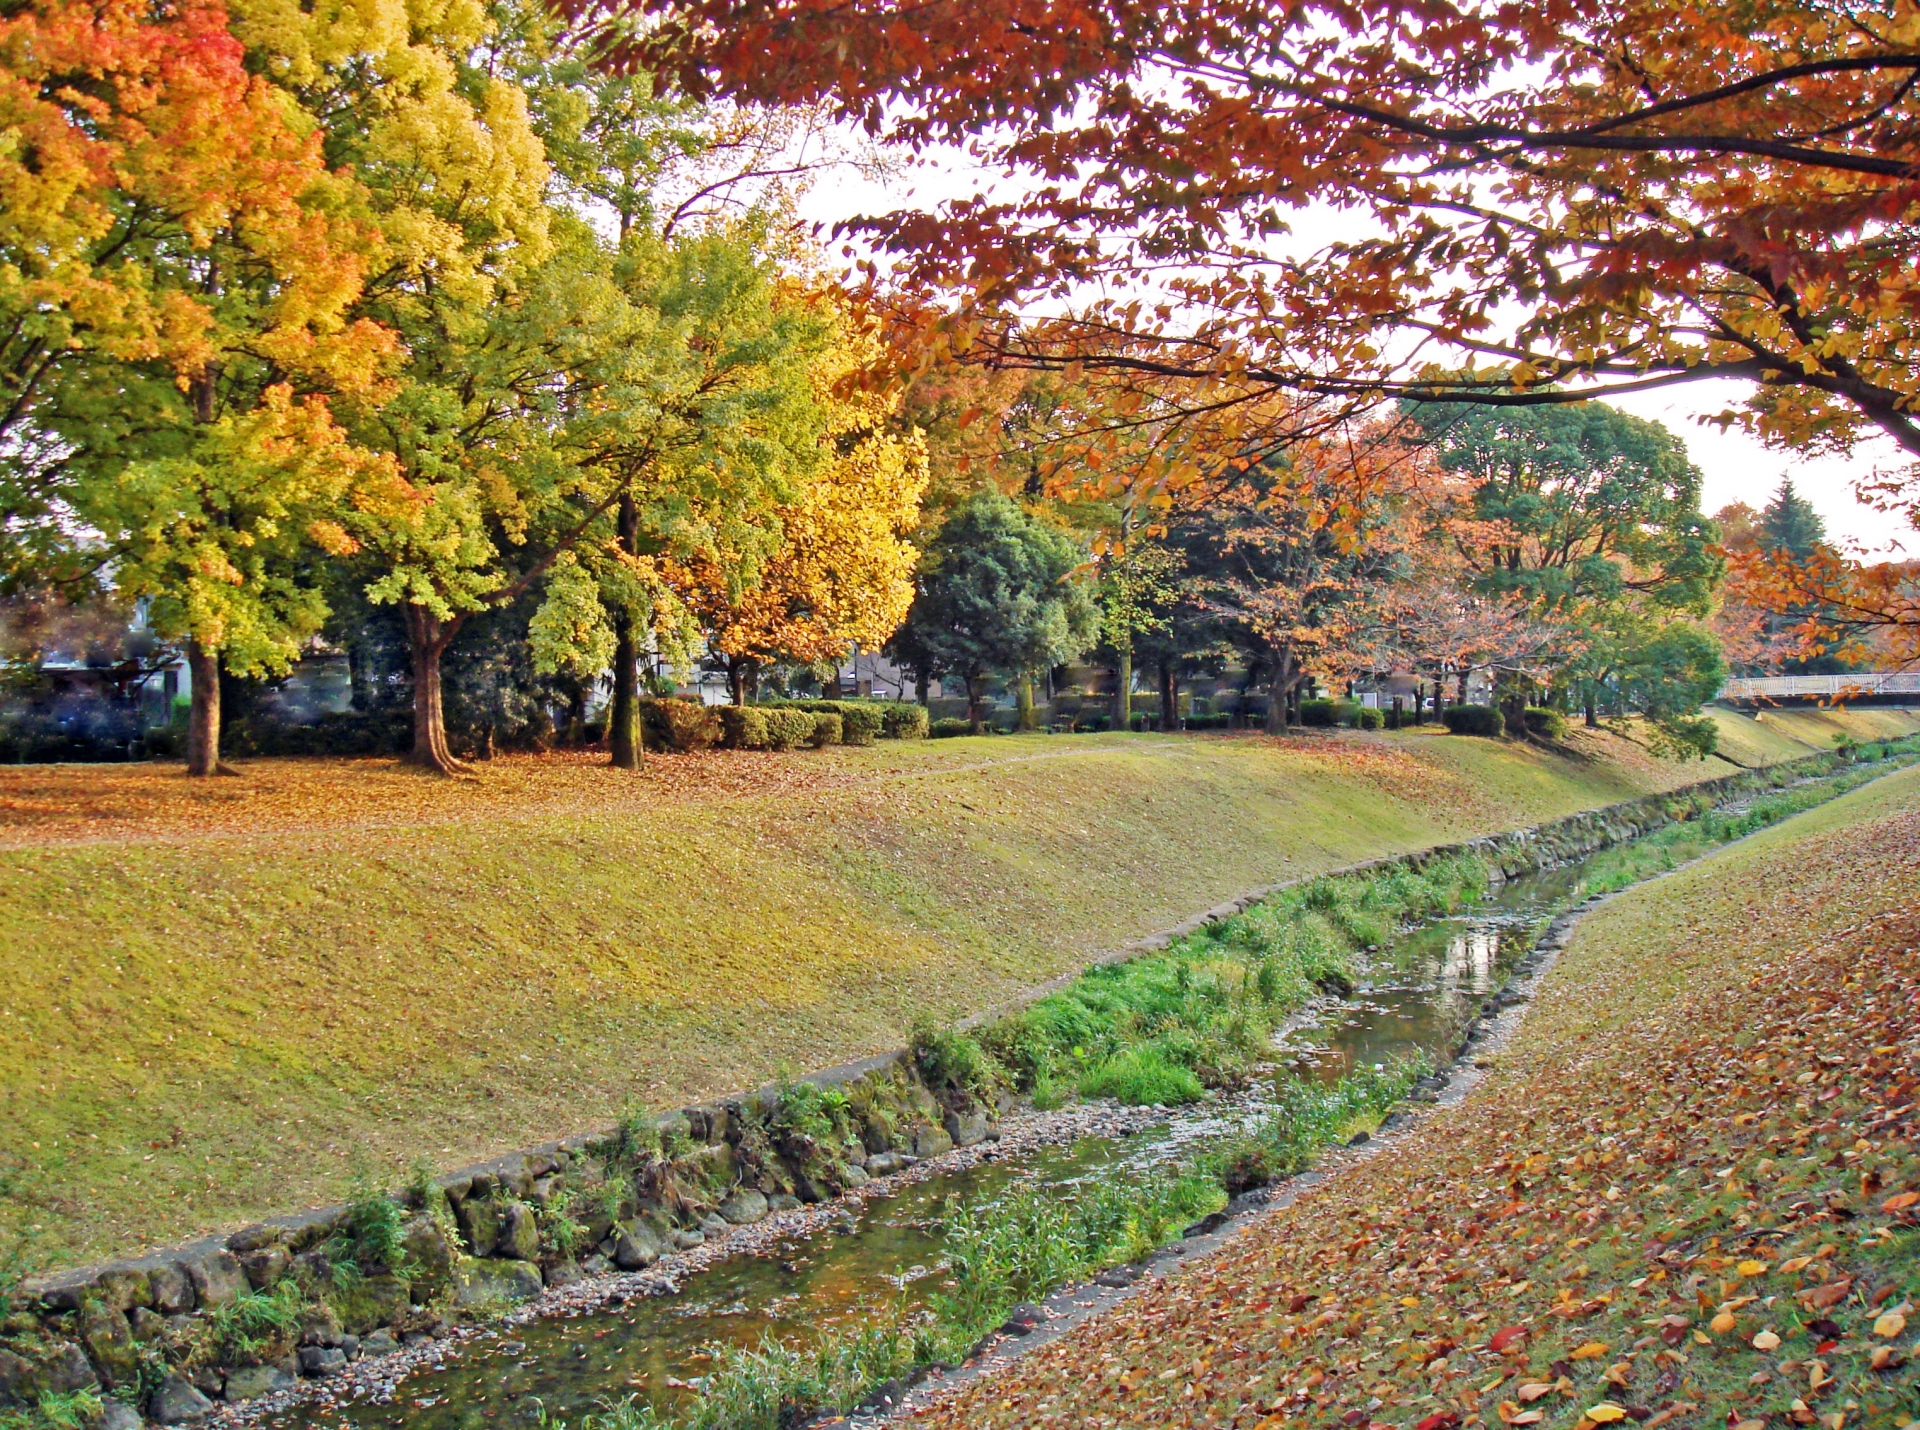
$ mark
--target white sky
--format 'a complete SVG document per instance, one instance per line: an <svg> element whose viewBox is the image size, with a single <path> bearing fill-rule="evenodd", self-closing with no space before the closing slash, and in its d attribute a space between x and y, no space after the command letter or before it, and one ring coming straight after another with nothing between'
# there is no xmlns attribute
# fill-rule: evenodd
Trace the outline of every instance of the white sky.
<svg viewBox="0 0 1920 1430"><path fill-rule="evenodd" d="M1702 424L1701 419L1739 405L1746 385L1722 379L1614 399L1615 405L1638 416L1663 422L1679 436L1704 475L1702 508L1709 515L1736 501L1763 508L1785 475L1823 517L1830 539L1872 555L1920 555L1920 538L1903 519L1877 511L1855 499L1854 484L1880 467L1904 466L1907 460L1888 441L1863 446L1850 458L1804 458L1768 447L1743 433ZM804 195L802 214L827 230L840 220L909 206L933 207L943 199L1006 185L1007 175L982 169L954 151L944 151L881 182L843 169ZM1296 239L1315 246L1341 237L1332 215L1302 215L1296 221Z"/></svg>

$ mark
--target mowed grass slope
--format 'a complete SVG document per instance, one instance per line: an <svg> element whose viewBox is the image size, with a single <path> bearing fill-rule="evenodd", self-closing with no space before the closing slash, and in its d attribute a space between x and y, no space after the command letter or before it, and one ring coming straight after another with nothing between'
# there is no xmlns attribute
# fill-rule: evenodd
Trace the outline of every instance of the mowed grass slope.
<svg viewBox="0 0 1920 1430"><path fill-rule="evenodd" d="M1211 1259L916 1419L916 1425L995 1430L1042 1426L1452 1426L1508 1424L1567 1430L1636 1422L1685 1430L1797 1426L1894 1430L1920 1421L1920 1162L1913 1139L1920 1026L1920 769L1897 773L1617 897L1582 921L1484 1085L1254 1225Z"/></svg>
<svg viewBox="0 0 1920 1430"><path fill-rule="evenodd" d="M632 1105L667 1107L898 1044L915 1016L954 1019L1255 886L1385 853L1530 823L1720 773L1729 766L1656 762L1628 741L1581 733L1570 752L1413 732L1387 737L1001 737L818 752L655 760L639 779L578 760L498 761L472 782L437 782L376 761L260 761L242 779L191 786L170 768L65 766L0 772L0 918L7 974L0 1012L0 1150L22 1175L6 1207L42 1229L43 1251L63 1261L118 1252L340 1195L356 1171L396 1180L415 1157L442 1167L607 1122Z"/></svg>

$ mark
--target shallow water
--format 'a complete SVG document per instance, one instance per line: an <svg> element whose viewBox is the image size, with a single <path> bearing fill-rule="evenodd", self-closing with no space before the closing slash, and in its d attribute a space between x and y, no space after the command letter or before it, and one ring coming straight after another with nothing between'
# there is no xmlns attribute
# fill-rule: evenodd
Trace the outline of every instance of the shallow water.
<svg viewBox="0 0 1920 1430"><path fill-rule="evenodd" d="M417 1370L402 1383L391 1404L306 1405L272 1422L300 1430L325 1425L441 1430L537 1424L542 1417L566 1419L634 1395L667 1408L713 1365L713 1350L883 1320L924 1306L941 1285L941 1242L935 1222L946 1199L992 1199L1016 1180L1069 1182L1164 1160L1183 1143L1211 1136L1258 1106L1242 1100L1171 1111L1165 1123L1131 1137L1102 1137L999 1157L864 1201L850 1201L837 1225L780 1243L771 1254L736 1256L689 1275L679 1290L572 1317L539 1319L472 1343L438 1369ZM1450 1055L1465 1022L1525 956L1542 919L1567 903L1580 873L1576 865L1509 882L1467 914L1408 931L1368 957L1359 989L1283 1040L1286 1059L1332 1083L1361 1062L1383 1063L1419 1051L1440 1062Z"/></svg>

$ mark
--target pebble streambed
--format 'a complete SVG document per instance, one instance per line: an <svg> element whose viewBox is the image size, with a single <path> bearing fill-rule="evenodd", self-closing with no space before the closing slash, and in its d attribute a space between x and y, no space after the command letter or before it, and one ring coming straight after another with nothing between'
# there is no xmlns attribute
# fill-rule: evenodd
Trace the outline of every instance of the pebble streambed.
<svg viewBox="0 0 1920 1430"><path fill-rule="evenodd" d="M634 1396L670 1410L714 1364L716 1348L757 1346L765 1337L803 1338L914 1312L940 1289L943 1274L939 1216L949 1199L988 1201L1019 1181L1067 1183L1161 1162L1260 1110L1259 1088L1176 1110L1081 1105L1006 1120L1001 1138L873 1183L844 1198L740 1229L721 1244L641 1273L566 1287L558 1314L515 1313L502 1322L350 1370L343 1382L321 1382L308 1400L252 1419L283 1430L402 1427L406 1430L476 1430L564 1421ZM1357 1066L1423 1052L1443 1063L1486 998L1498 992L1530 949L1543 920L1569 903L1582 867L1572 864L1507 882L1462 916L1430 921L1366 956L1360 985L1350 998L1321 1000L1282 1034L1276 1060L1332 1083Z"/></svg>

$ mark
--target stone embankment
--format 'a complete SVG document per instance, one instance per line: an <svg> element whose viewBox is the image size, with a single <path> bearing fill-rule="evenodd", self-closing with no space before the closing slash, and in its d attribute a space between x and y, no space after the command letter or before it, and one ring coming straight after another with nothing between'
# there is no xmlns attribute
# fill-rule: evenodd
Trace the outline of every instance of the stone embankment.
<svg viewBox="0 0 1920 1430"><path fill-rule="evenodd" d="M249 1400L309 1378L338 1377L352 1361L444 1336L459 1322L482 1319L582 1277L643 1270L776 1212L823 1201L924 1159L987 1140L1012 1103L984 1104L906 1050L814 1074L805 1080L509 1155L387 1196L281 1218L169 1251L32 1280L13 1293L0 1329L0 1408L37 1405L45 1397L92 1390L107 1399L105 1430L133 1430L142 1415L161 1424L196 1423L219 1403ZM1746 772L1523 830L1355 866L1357 874L1462 853L1480 856L1503 878L1545 868L1642 835L1749 790L1831 767L1824 755L1760 773ZM1138 956L1214 919L1232 915L1283 886L1273 885L1099 961L1107 964ZM844 1144L830 1140L831 1110L858 1133Z"/></svg>

